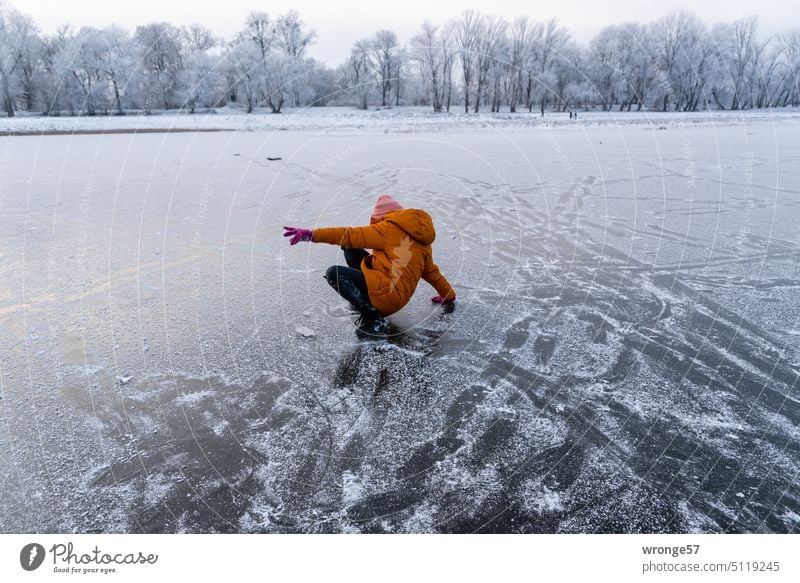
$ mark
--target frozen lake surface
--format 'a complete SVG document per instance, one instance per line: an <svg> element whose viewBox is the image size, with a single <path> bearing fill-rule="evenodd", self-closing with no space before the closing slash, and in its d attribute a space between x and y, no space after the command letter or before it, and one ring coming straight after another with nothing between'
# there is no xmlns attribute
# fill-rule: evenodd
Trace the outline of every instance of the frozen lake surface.
<svg viewBox="0 0 800 583"><path fill-rule="evenodd" d="M800 133L794 118L726 124L606 125L578 128L393 133L285 131L6 137L0 139L0 520L3 532L792 532L800 531L800 298ZM433 291L423 281L410 305L390 319L402 332L383 343L363 342L354 337L353 316L320 276L329 265L344 261L336 246L303 244L290 248L281 236L283 224L308 227L365 223L380 192L431 212L438 230L433 256L460 296L451 313L429 303Z"/></svg>

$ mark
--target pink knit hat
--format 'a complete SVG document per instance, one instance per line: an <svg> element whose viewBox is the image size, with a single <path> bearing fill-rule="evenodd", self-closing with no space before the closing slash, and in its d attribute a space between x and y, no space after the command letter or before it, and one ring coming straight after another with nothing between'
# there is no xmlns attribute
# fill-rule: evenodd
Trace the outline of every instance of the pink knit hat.
<svg viewBox="0 0 800 583"><path fill-rule="evenodd" d="M378 221L391 211L400 210L404 208L392 196L385 194L383 194L378 198L371 218L373 222Z"/></svg>

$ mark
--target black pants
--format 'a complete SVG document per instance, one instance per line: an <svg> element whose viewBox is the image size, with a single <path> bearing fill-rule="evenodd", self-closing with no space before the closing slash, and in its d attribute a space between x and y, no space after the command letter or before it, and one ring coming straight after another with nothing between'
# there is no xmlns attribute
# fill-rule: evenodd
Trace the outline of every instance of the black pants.
<svg viewBox="0 0 800 583"><path fill-rule="evenodd" d="M342 248L348 267L338 265L330 266L326 272L325 277L330 285L345 299L351 303L358 311L363 311L364 302L371 307L365 278L360 268L362 260L370 254L365 249L356 249Z"/></svg>

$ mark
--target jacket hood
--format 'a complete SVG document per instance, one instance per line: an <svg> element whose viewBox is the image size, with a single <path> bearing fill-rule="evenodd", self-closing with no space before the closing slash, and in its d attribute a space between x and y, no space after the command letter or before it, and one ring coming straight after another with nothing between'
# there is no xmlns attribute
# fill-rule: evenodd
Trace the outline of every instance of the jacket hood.
<svg viewBox="0 0 800 583"><path fill-rule="evenodd" d="M403 209L387 213L383 219L395 225L405 232L411 237L423 245L431 245L435 239L435 231L431 216L426 212L420 209Z"/></svg>

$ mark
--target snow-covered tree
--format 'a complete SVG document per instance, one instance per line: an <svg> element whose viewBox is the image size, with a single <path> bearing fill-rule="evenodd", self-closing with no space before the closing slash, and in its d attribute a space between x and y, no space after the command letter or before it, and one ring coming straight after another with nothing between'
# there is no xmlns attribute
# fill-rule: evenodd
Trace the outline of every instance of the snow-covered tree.
<svg viewBox="0 0 800 583"><path fill-rule="evenodd" d="M246 40L233 43L226 55L226 64L229 75L229 86L237 100L243 100L248 114L256 108L260 101L261 90L264 80L263 58L258 47L255 43Z"/></svg>
<svg viewBox="0 0 800 583"><path fill-rule="evenodd" d="M444 93L444 65L445 57L440 45L439 27L426 20L423 24L419 33L412 38L410 58L416 63L421 77L430 89L430 102L435 113L440 113L442 109Z"/></svg>
<svg viewBox="0 0 800 583"><path fill-rule="evenodd" d="M476 32L476 39L474 43L476 87L475 97L474 112L479 112L482 98L489 87L490 70L497 65L500 58L500 50L504 45L505 34L507 23L501 18L484 16L479 16L475 24Z"/></svg>
<svg viewBox="0 0 800 583"><path fill-rule="evenodd" d="M638 23L625 23L615 28L616 42L615 60L616 66L619 70L619 105L620 111L626 108L629 112L633 105L637 105L637 110L641 110L648 99L655 79L655 71L650 33L649 28Z"/></svg>
<svg viewBox="0 0 800 583"><path fill-rule="evenodd" d="M375 80L370 62L370 54L373 46L369 39L363 39L354 43L347 61L341 68L341 77L342 89L352 95L356 102L357 107L361 109L367 109L370 95L373 91Z"/></svg>
<svg viewBox="0 0 800 583"><path fill-rule="evenodd" d="M581 53L580 47L572 41L567 41L560 48L552 66L553 85L555 101L560 111L566 111L582 99L577 89L585 81L582 74Z"/></svg>
<svg viewBox="0 0 800 583"><path fill-rule="evenodd" d="M367 62L370 66L378 84L381 97L381 106L387 106L387 97L390 93L393 84L396 80L395 76L398 66L398 43L396 34L389 30L383 29L376 32L371 42L371 47L367 54L368 58Z"/></svg>
<svg viewBox="0 0 800 583"><path fill-rule="evenodd" d="M685 86L687 79L684 79L686 56L694 50L694 44L699 37L695 33L697 21L693 14L685 11L675 11L655 21L650 28L656 70L658 91L662 111L667 111L670 107L675 110L680 109L685 97Z"/></svg>
<svg viewBox="0 0 800 583"><path fill-rule="evenodd" d="M183 49L182 44L184 37L180 29L170 24L161 22L137 27L134 37L141 52L142 80L142 88L144 93L143 108L148 112L157 107L168 109L177 106L179 101L178 97L179 77L183 64Z"/></svg>
<svg viewBox="0 0 800 583"><path fill-rule="evenodd" d="M97 45L98 52L97 56L99 69L109 84L113 99L112 107L119 116L124 114L124 103L127 98L136 98L139 87L137 81L136 70L140 57L139 49L126 29L113 25L101 31L100 30Z"/></svg>
<svg viewBox="0 0 800 583"><path fill-rule="evenodd" d="M715 42L703 23L695 16L691 15L678 61L678 71L681 78L681 98L675 107L687 111L696 111L701 103L705 108L710 100L707 90L707 84L712 75L715 64Z"/></svg>
<svg viewBox="0 0 800 583"><path fill-rule="evenodd" d="M267 12L259 11L255 11L248 14L245 24L245 29L241 34L241 38L236 42L240 42L248 39L254 43L259 52L260 57L262 61L266 58L270 51L275 37L274 33L273 24Z"/></svg>
<svg viewBox="0 0 800 583"><path fill-rule="evenodd" d="M619 35L619 25L612 25L604 28L590 40L587 75L592 84L603 110L610 110L616 100L616 93L621 83L621 72L618 65Z"/></svg>
<svg viewBox="0 0 800 583"><path fill-rule="evenodd" d="M565 45L569 41L570 33L559 23L557 19L553 18L544 23L541 29L541 34L534 40L533 49L533 57L530 62L532 67L537 70L540 81L538 85L538 91L529 92L528 110L532 111L535 96L538 95L542 116L549 98L554 97L554 75L553 70ZM529 75L529 83L531 78Z"/></svg>
<svg viewBox="0 0 800 583"><path fill-rule="evenodd" d="M17 101L20 107L28 111L34 110L36 104L38 76L41 72L40 65L44 49L44 44L38 33L38 29L31 17L13 10L8 16L8 21L12 35L15 37L16 53L19 58L16 70L19 84L20 95Z"/></svg>
<svg viewBox="0 0 800 583"><path fill-rule="evenodd" d="M56 59L56 67L64 81L63 86L70 104L70 110L79 114L93 115L108 111L111 105L107 90L106 77L102 67L102 55L105 49L105 41L101 31L92 27L83 27L76 33L68 36Z"/></svg>
<svg viewBox="0 0 800 583"><path fill-rule="evenodd" d="M306 73L315 69L317 65L312 65L303 58L307 48L314 40L317 34L312 30L305 30L305 24L296 11L292 10L281 16L275 22L273 46L289 59L279 59L280 64L279 70L285 74L283 86L283 91L289 95L293 107L301 106L301 94L308 96L308 79Z"/></svg>
<svg viewBox="0 0 800 583"><path fill-rule="evenodd" d="M267 74L264 79L262 103L264 102L269 106L272 113L280 113L288 95L291 83L290 82L294 75L296 70L297 60L284 53L275 51L268 56L265 69Z"/></svg>
<svg viewBox="0 0 800 583"><path fill-rule="evenodd" d="M762 38L755 16L709 27L689 11L676 11L649 23L628 23L606 27L585 45L578 45L555 19L537 23L524 16L510 22L469 9L446 23L425 22L407 47L392 30L382 30L354 44L348 59L334 71L307 57L307 49L317 36L293 9L275 18L260 10L249 13L241 31L226 43L201 25L179 28L164 22L139 26L133 34L115 24L104 29L60 27L54 35L42 36L31 18L0 1L0 102L7 116L40 108L45 115L122 113L131 109L160 109L210 107L230 101L244 103L249 112L263 105L278 113L285 106L347 102L365 109L370 104L425 103L437 112L448 111L453 103L464 105L465 112L488 106L494 113L506 104L510 111L556 108L590 107L692 111L710 107L734 109L800 105L800 30Z"/></svg>
<svg viewBox="0 0 800 583"><path fill-rule="evenodd" d="M184 42L184 53L181 71L179 75L179 90L184 106L188 108L190 113L195 113L196 107L210 107L224 99L224 78L223 69L219 58L208 53L222 42L205 27L196 24L183 29Z"/></svg>
<svg viewBox="0 0 800 583"><path fill-rule="evenodd" d="M776 50L780 56L779 62L776 68L776 86L773 103L778 106L800 106L800 29L795 29L782 36Z"/></svg>
<svg viewBox="0 0 800 583"><path fill-rule="evenodd" d="M523 100L526 74L531 69L528 65L532 55L532 48L535 32L535 28L526 15L513 20L509 30L509 37L506 50L508 67L507 90L508 104L510 112L516 112L517 105Z"/></svg>
<svg viewBox="0 0 800 583"><path fill-rule="evenodd" d="M14 117L16 108L16 95L22 91L27 103L32 104L35 90L32 83L35 64L31 60L36 50L34 46L37 33L36 27L31 18L7 6L6 2L0 2L0 97L3 103L3 107L8 117ZM25 70L26 67L31 67L27 75Z"/></svg>
<svg viewBox="0 0 800 583"><path fill-rule="evenodd" d="M728 108L734 110L752 107L752 92L757 78L761 71L761 60L766 44L757 38L758 24L757 16L737 20L731 24L721 24L716 26L713 31L721 73L719 85L715 89L714 96L719 106L724 108L725 104L721 101L727 97Z"/></svg>
<svg viewBox="0 0 800 583"><path fill-rule="evenodd" d="M307 47L313 42L317 35L314 30L305 30L305 24L296 10L290 10L285 14L280 16L277 20L274 27L274 42L287 54L296 58L303 58Z"/></svg>
<svg viewBox="0 0 800 583"><path fill-rule="evenodd" d="M280 113L288 99L292 106L298 106L307 101L314 99L315 93L309 86L309 78L318 67L317 63L304 57L306 50L317 34L307 30L297 11L290 11L273 21L266 12L253 12L248 15L244 29L230 46L226 58L228 62L228 74L234 95L244 97L248 112L261 105L268 105L273 113Z"/></svg>
<svg viewBox="0 0 800 583"><path fill-rule="evenodd" d="M233 94L238 99L243 99L249 114L266 100L269 73L268 64L275 39L274 24L266 12L257 11L249 13L246 19L244 28L229 45L226 57L229 81Z"/></svg>
<svg viewBox="0 0 800 583"><path fill-rule="evenodd" d="M465 113L469 112L470 100L470 92L474 83L477 57L477 50L482 20L480 14L472 10L467 10L458 18L452 22L453 39L457 48L460 62L460 70L463 83L464 109Z"/></svg>
<svg viewBox="0 0 800 583"><path fill-rule="evenodd" d="M339 93L335 71L327 67L315 60L310 58L304 60L302 65L304 69L302 77L303 81L300 96L304 103L313 107L324 106L336 99Z"/></svg>

